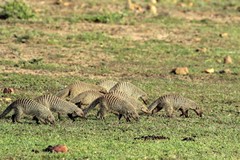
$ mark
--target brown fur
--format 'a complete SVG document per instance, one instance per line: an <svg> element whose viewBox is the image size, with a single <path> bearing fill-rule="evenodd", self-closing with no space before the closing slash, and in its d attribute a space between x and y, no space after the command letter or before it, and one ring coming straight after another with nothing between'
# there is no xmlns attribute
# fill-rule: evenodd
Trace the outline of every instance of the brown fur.
<svg viewBox="0 0 240 160"><path fill-rule="evenodd" d="M129 103L120 97L111 94L107 94L101 97L100 97L91 103L87 109L85 110L84 111L85 115L98 104L100 105L100 109L98 113L101 119L105 119L106 113L109 112L114 113L112 114L118 115L119 120L123 117L127 120L125 121L130 121L131 118L138 120L139 118L139 116L134 107Z"/></svg>
<svg viewBox="0 0 240 160"><path fill-rule="evenodd" d="M173 117L173 114L174 110L178 111L178 110L182 112L183 113L179 116L183 116L188 117L188 113L189 109L194 110L197 115L201 117L203 112L202 111L202 110L195 102L191 100L178 95L172 94L168 95L165 95L160 97L156 100L148 107L149 111L152 111L152 114L156 113L162 109L165 109L166 112L168 117Z"/></svg>

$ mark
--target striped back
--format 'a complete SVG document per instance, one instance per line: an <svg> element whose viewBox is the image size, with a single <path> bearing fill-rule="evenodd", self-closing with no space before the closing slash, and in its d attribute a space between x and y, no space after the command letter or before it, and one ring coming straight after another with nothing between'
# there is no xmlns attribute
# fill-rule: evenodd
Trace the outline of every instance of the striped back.
<svg viewBox="0 0 240 160"><path fill-rule="evenodd" d="M75 113L79 116L83 116L83 111L79 108L73 103L66 101L56 96L49 94L48 95L44 95L36 98L35 100L40 103L41 103L50 108L50 110L54 112L67 113Z"/></svg>
<svg viewBox="0 0 240 160"><path fill-rule="evenodd" d="M79 92L79 93L90 90L95 90L103 93L107 93L106 89L100 86L93 84L86 83L84 82L79 81L77 82L76 82L68 86L68 88L76 90L80 91Z"/></svg>
<svg viewBox="0 0 240 160"><path fill-rule="evenodd" d="M110 80L107 80L103 81L99 83L96 84L106 89L108 93L110 89L118 83L117 81Z"/></svg>
<svg viewBox="0 0 240 160"><path fill-rule="evenodd" d="M112 94L122 98L126 101L129 101L127 102L131 103L138 113L147 112L148 112L148 110L146 106L137 99L136 99L132 97L131 97L123 92L116 90L114 91L113 91L107 94Z"/></svg>
<svg viewBox="0 0 240 160"><path fill-rule="evenodd" d="M110 110L113 110L121 112L136 112L135 107L133 107L133 105L125 100L125 99L119 96L112 94L105 94L103 97L104 100L102 101L105 101Z"/></svg>
<svg viewBox="0 0 240 160"><path fill-rule="evenodd" d="M56 96L49 94L45 95L43 95L36 98L34 99L38 102L48 107L52 110L53 109L60 108L58 109L63 108L69 108L73 107L73 106L77 108L78 107L74 104L70 102L64 100Z"/></svg>
<svg viewBox="0 0 240 160"><path fill-rule="evenodd" d="M117 83L114 87L111 88L109 92L116 91L116 90L119 91L123 92L128 95L137 99L141 97L146 97L147 95L146 93L139 88L132 84L133 83L127 82L121 82Z"/></svg>
<svg viewBox="0 0 240 160"><path fill-rule="evenodd" d="M71 100L69 101L73 103L77 103L82 102L80 103L86 105L91 103L92 102L96 99L100 97L101 96L103 96L103 94L95 90L88 90L90 91L86 91L81 93L75 97Z"/></svg>
<svg viewBox="0 0 240 160"><path fill-rule="evenodd" d="M26 113L34 111L34 112L43 111L49 111L49 109L45 109L47 108L43 105L31 99L23 98L21 99L19 99L13 102L12 105L17 106L15 107L21 106L21 107Z"/></svg>

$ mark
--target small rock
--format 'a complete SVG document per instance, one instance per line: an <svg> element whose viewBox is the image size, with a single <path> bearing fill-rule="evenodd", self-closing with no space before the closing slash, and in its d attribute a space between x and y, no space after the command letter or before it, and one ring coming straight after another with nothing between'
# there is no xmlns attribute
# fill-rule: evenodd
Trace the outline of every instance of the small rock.
<svg viewBox="0 0 240 160"><path fill-rule="evenodd" d="M202 39L199 37L195 37L197 38L194 38L195 43L196 42L200 42Z"/></svg>
<svg viewBox="0 0 240 160"><path fill-rule="evenodd" d="M198 52L205 53L207 52L207 48L199 48L194 51Z"/></svg>
<svg viewBox="0 0 240 160"><path fill-rule="evenodd" d="M3 91L4 94L10 94L14 93L14 89L12 88L4 88Z"/></svg>
<svg viewBox="0 0 240 160"><path fill-rule="evenodd" d="M174 69L173 68L172 73L174 73L178 75L185 75L189 73L189 71L187 67L178 67Z"/></svg>
<svg viewBox="0 0 240 160"><path fill-rule="evenodd" d="M235 9L239 12L240 12L240 6Z"/></svg>
<svg viewBox="0 0 240 160"><path fill-rule="evenodd" d="M154 16L158 15L156 6L152 4L150 4L147 6L147 10L149 10L151 14L156 15Z"/></svg>
<svg viewBox="0 0 240 160"><path fill-rule="evenodd" d="M233 72L229 69L225 69L218 72L221 74L231 74Z"/></svg>
<svg viewBox="0 0 240 160"><path fill-rule="evenodd" d="M214 73L214 68L208 68L210 69L205 69L204 72L207 73L211 73L209 74Z"/></svg>
<svg viewBox="0 0 240 160"><path fill-rule="evenodd" d="M68 150L67 146L63 145L58 145L54 146L52 150L54 151L52 152L61 152L66 153Z"/></svg>
<svg viewBox="0 0 240 160"><path fill-rule="evenodd" d="M224 56L224 63L227 64L232 64L233 62L232 63L232 58L230 56L226 56L225 58Z"/></svg>
<svg viewBox="0 0 240 160"><path fill-rule="evenodd" d="M151 0L152 5L153 4L157 4L157 0Z"/></svg>
<svg viewBox="0 0 240 160"><path fill-rule="evenodd" d="M7 102L7 103L12 101L12 99L8 97L4 98L4 101Z"/></svg>
<svg viewBox="0 0 240 160"><path fill-rule="evenodd" d="M228 33L224 32L226 33L221 33L218 35L222 38L227 38L228 37Z"/></svg>
<svg viewBox="0 0 240 160"><path fill-rule="evenodd" d="M12 99L7 97L2 97L1 99L0 97L0 102L8 103L12 101Z"/></svg>
<svg viewBox="0 0 240 160"><path fill-rule="evenodd" d="M216 62L218 63L222 63L222 60L221 59L217 59Z"/></svg>

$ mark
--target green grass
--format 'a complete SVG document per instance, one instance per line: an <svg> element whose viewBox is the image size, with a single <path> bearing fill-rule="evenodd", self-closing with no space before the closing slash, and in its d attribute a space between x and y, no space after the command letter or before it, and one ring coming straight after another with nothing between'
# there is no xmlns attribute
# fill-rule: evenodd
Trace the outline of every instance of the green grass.
<svg viewBox="0 0 240 160"><path fill-rule="evenodd" d="M30 7L26 5L23 1L19 0L12 0L14 1L9 1L4 4L5 5L0 6L0 19L6 19L10 18L19 19L27 19L34 18L36 16Z"/></svg>
<svg viewBox="0 0 240 160"><path fill-rule="evenodd" d="M170 159L239 159L240 141L240 110L239 93L240 87L239 50L240 38L239 21L220 22L210 18L190 20L182 17L173 17L170 13L174 11L210 14L217 14L234 17L240 13L235 10L240 4L237 0L220 2L216 0L202 1L193 0L193 7L180 7L179 3L187 3L191 1L161 1L157 6L161 15L152 17L147 13L138 14L124 9L125 1L117 1L105 0L101 3L91 0L82 3L74 7L47 3L40 6L34 2L29 3L32 9L40 10L38 16L34 21L13 19L1 20L0 33L0 88L10 87L16 90L14 94L0 94L0 111L4 110L11 102L5 102L5 98L17 99L26 97L33 98L45 93L55 93L67 85L79 80L90 83L95 83L104 79L113 79L131 82L148 93L150 103L163 94L178 93L195 101L204 109L204 117L200 118L192 111L189 118L180 118L176 112L176 118L170 119L166 117L164 110L153 116L141 116L140 121L127 123L123 119L119 125L116 115L109 114L104 122L95 118L95 110L91 113L87 119L79 119L73 123L67 118L57 122L56 126L36 125L29 116L22 119L23 124L11 124L10 114L5 118L0 120L1 127L0 142L0 159ZM64 144L70 149L67 154L46 153L42 151L46 146ZM187 66L191 72L187 75L177 75L170 73L173 68ZM163 136L170 138L163 140L142 140L137 138L148 135ZM229 54L233 60L233 64L223 64L223 58ZM219 71L227 68L231 70L233 74L220 74ZM207 74L202 71L208 68L215 68L215 73ZM168 38L158 39L156 35L162 33L166 33ZM146 39L135 40L132 36L146 35ZM188 137L193 138L195 141L181 141ZM228 37L219 37L220 33L228 33ZM206 52L195 51L202 48L206 48ZM142 1L140 5L145 5L148 1ZM120 35L126 30L127 34ZM40 151L36 153L31 150Z"/></svg>

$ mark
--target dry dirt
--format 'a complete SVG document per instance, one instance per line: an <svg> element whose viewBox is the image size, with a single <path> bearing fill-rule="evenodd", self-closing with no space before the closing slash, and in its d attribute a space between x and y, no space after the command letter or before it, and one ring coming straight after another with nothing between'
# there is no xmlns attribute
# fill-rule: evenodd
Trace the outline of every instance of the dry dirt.
<svg viewBox="0 0 240 160"><path fill-rule="evenodd" d="M46 24L37 22L29 23L15 23L1 22L3 26L11 27L16 26L28 30L39 30L44 33L49 34L56 34L60 36L72 35L79 34L83 32L103 32L114 38L127 38L136 41L145 41L151 39L158 39L173 43L185 43L186 45L190 45L194 42L198 42L198 39L185 34L185 30L177 28L169 30L159 25L154 24L128 25L106 24L82 22L83 23L73 23L61 22L57 24ZM9 60L18 62L19 60L23 60L27 61L36 58L43 58L45 63L56 63L70 65L79 64L84 67L97 66L102 62L108 62L114 59L114 57L101 52L93 44L91 50L83 45L80 51L75 48L67 48L50 45L39 44L34 42L24 43L14 43L14 38L13 38L0 45L0 53L1 59ZM39 1L36 0L32 1L25 1L35 8L35 11L41 15L47 13L52 16L62 16L67 15L73 12L77 14L88 11L100 11L105 9L121 11L126 6L122 6L117 3L115 5L107 4L105 7L103 6L90 5L85 3L70 1L64 5L56 5L54 1L45 0ZM240 17L222 14L214 12L199 12L187 11L176 9L167 10L164 8L159 8L159 12L168 14L169 16L189 20L197 20L210 19L217 23L240 22ZM34 70L17 68L8 66L0 68L0 72L9 73L15 72L18 73L46 75L56 76L61 75L70 75L85 74L76 67L76 71L66 72L53 72L42 70ZM95 77L100 75L84 75L90 77ZM60 55L60 57L56 58L56 55ZM187 23L185 28L189 27ZM115 76L122 76L121 74Z"/></svg>

